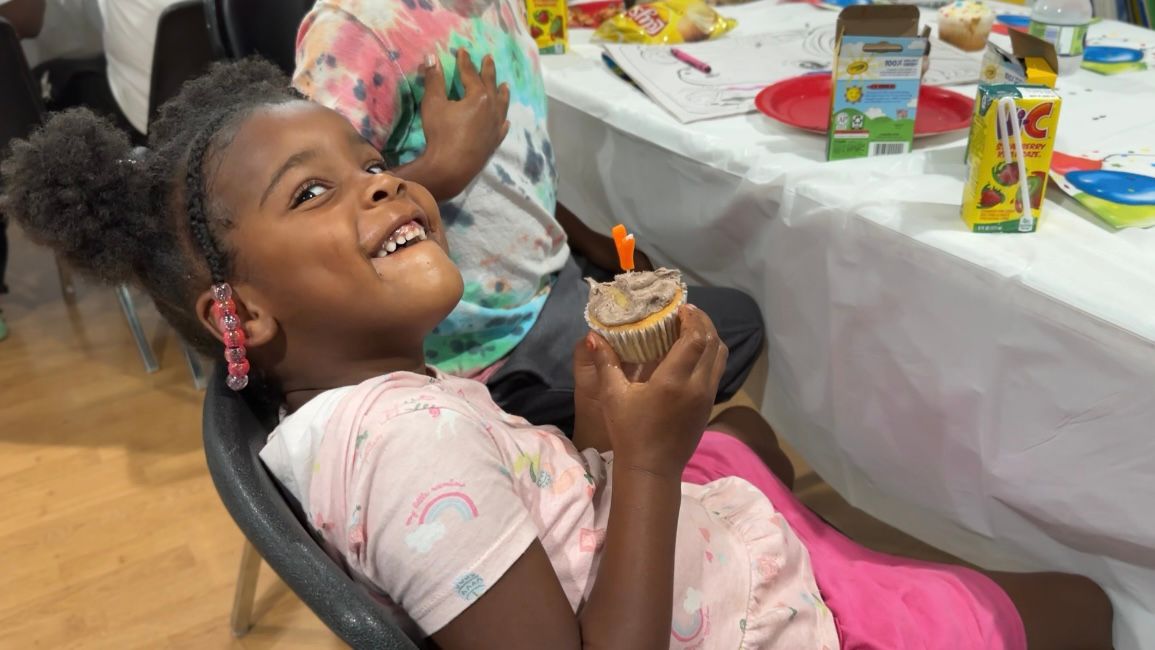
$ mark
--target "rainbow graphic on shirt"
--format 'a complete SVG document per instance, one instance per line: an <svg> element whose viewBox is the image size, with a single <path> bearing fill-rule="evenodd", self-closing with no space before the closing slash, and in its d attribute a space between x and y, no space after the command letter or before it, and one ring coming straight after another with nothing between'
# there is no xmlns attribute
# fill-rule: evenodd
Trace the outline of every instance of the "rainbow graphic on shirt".
<svg viewBox="0 0 1155 650"><path fill-rule="evenodd" d="M478 516L478 510L472 499L463 492L450 492L436 496L427 503L419 518L418 523L422 525L428 522L439 520L444 513L448 511L456 512L463 521L470 521Z"/></svg>
<svg viewBox="0 0 1155 650"><path fill-rule="evenodd" d="M421 506L420 514L414 518L411 514L407 526L413 527L405 536L406 547L419 554L427 554L447 535L448 529L445 522L452 522L455 517L458 522L468 522L478 518L479 511L474 501L464 492L454 490L439 494L431 498Z"/></svg>
<svg viewBox="0 0 1155 650"><path fill-rule="evenodd" d="M675 609L671 627L671 638L680 644L689 644L702 640L708 635L709 619L708 609L701 605L702 593L692 588L687 588L680 613L676 607Z"/></svg>

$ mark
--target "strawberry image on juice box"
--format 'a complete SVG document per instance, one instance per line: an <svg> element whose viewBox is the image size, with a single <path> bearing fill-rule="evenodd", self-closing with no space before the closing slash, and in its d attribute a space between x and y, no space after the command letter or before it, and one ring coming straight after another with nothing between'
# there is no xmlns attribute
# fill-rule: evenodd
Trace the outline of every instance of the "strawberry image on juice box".
<svg viewBox="0 0 1155 650"><path fill-rule="evenodd" d="M1044 86L1010 85L979 86L972 123L967 156L967 177L964 189L961 215L969 230L976 232L1032 232L1037 229L1042 209L1061 105L1060 97L1051 89ZM1021 140L1022 166L1019 162L1020 144L1015 140Z"/></svg>
<svg viewBox="0 0 1155 650"><path fill-rule="evenodd" d="M530 32L536 43L541 54L562 54L566 52L568 43L567 30L568 9L566 0L526 0L527 19Z"/></svg>

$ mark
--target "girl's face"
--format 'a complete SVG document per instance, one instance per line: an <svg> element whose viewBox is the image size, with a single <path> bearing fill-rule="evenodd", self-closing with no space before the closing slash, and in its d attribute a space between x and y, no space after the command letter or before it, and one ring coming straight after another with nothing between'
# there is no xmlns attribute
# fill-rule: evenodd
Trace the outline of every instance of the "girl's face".
<svg viewBox="0 0 1155 650"><path fill-rule="evenodd" d="M386 172L380 154L337 113L313 103L303 101L262 108L246 119L206 172L206 193L214 210L223 211L231 223L222 242L235 256L233 285L255 358L289 384L294 383L287 375L297 375L296 384L325 383L347 365L385 359L411 359L420 353L423 339L457 304L464 290L460 274L448 256L445 235L436 202L422 186L402 181Z"/></svg>

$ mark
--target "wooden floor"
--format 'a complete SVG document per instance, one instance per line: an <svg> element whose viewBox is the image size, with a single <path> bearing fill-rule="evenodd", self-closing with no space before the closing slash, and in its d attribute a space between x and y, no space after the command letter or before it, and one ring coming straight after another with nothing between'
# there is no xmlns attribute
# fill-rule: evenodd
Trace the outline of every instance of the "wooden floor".
<svg viewBox="0 0 1155 650"><path fill-rule="evenodd" d="M0 494L4 504L0 550L0 648L337 648L343 646L267 569L262 572L252 633L238 641L229 633L228 616L240 555L242 538L218 500L206 470L200 444L201 395L193 386L174 335L143 297L137 307L161 364L160 372L146 375L112 290L79 284L74 307L63 302L54 264L49 254L26 243L12 226L13 251L7 280L13 292L0 300L12 334L0 344ZM840 528L875 548L926 558L941 558L938 553L850 508L818 478L802 469L799 482L803 499Z"/></svg>

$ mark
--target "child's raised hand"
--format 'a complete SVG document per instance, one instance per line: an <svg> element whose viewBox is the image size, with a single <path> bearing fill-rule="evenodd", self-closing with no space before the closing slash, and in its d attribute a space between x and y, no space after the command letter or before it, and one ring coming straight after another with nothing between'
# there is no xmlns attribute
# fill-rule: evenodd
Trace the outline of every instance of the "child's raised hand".
<svg viewBox="0 0 1155 650"><path fill-rule="evenodd" d="M729 352L721 341L712 322L701 310L687 304L679 312L681 333L671 350L646 381L634 382L627 377L617 356L603 338L592 333L583 344L588 347L575 358L575 427L581 432L583 416L588 422L597 422L597 411L615 454L616 463L662 476L678 479L698 443L709 416ZM583 404L597 407L583 410Z"/></svg>
<svg viewBox="0 0 1155 650"><path fill-rule="evenodd" d="M432 57L432 65L425 67L425 92L421 107L421 113L427 145L425 154L434 164L432 172L441 177L438 186L447 188L443 193L449 196L435 196L439 200L447 200L460 193L480 172L506 136L510 125L506 118L510 100L508 84L497 84L495 64L491 56L484 57L480 73L473 64L465 47L457 50L456 61L464 92L461 100L453 101L448 98L444 73L436 58Z"/></svg>

